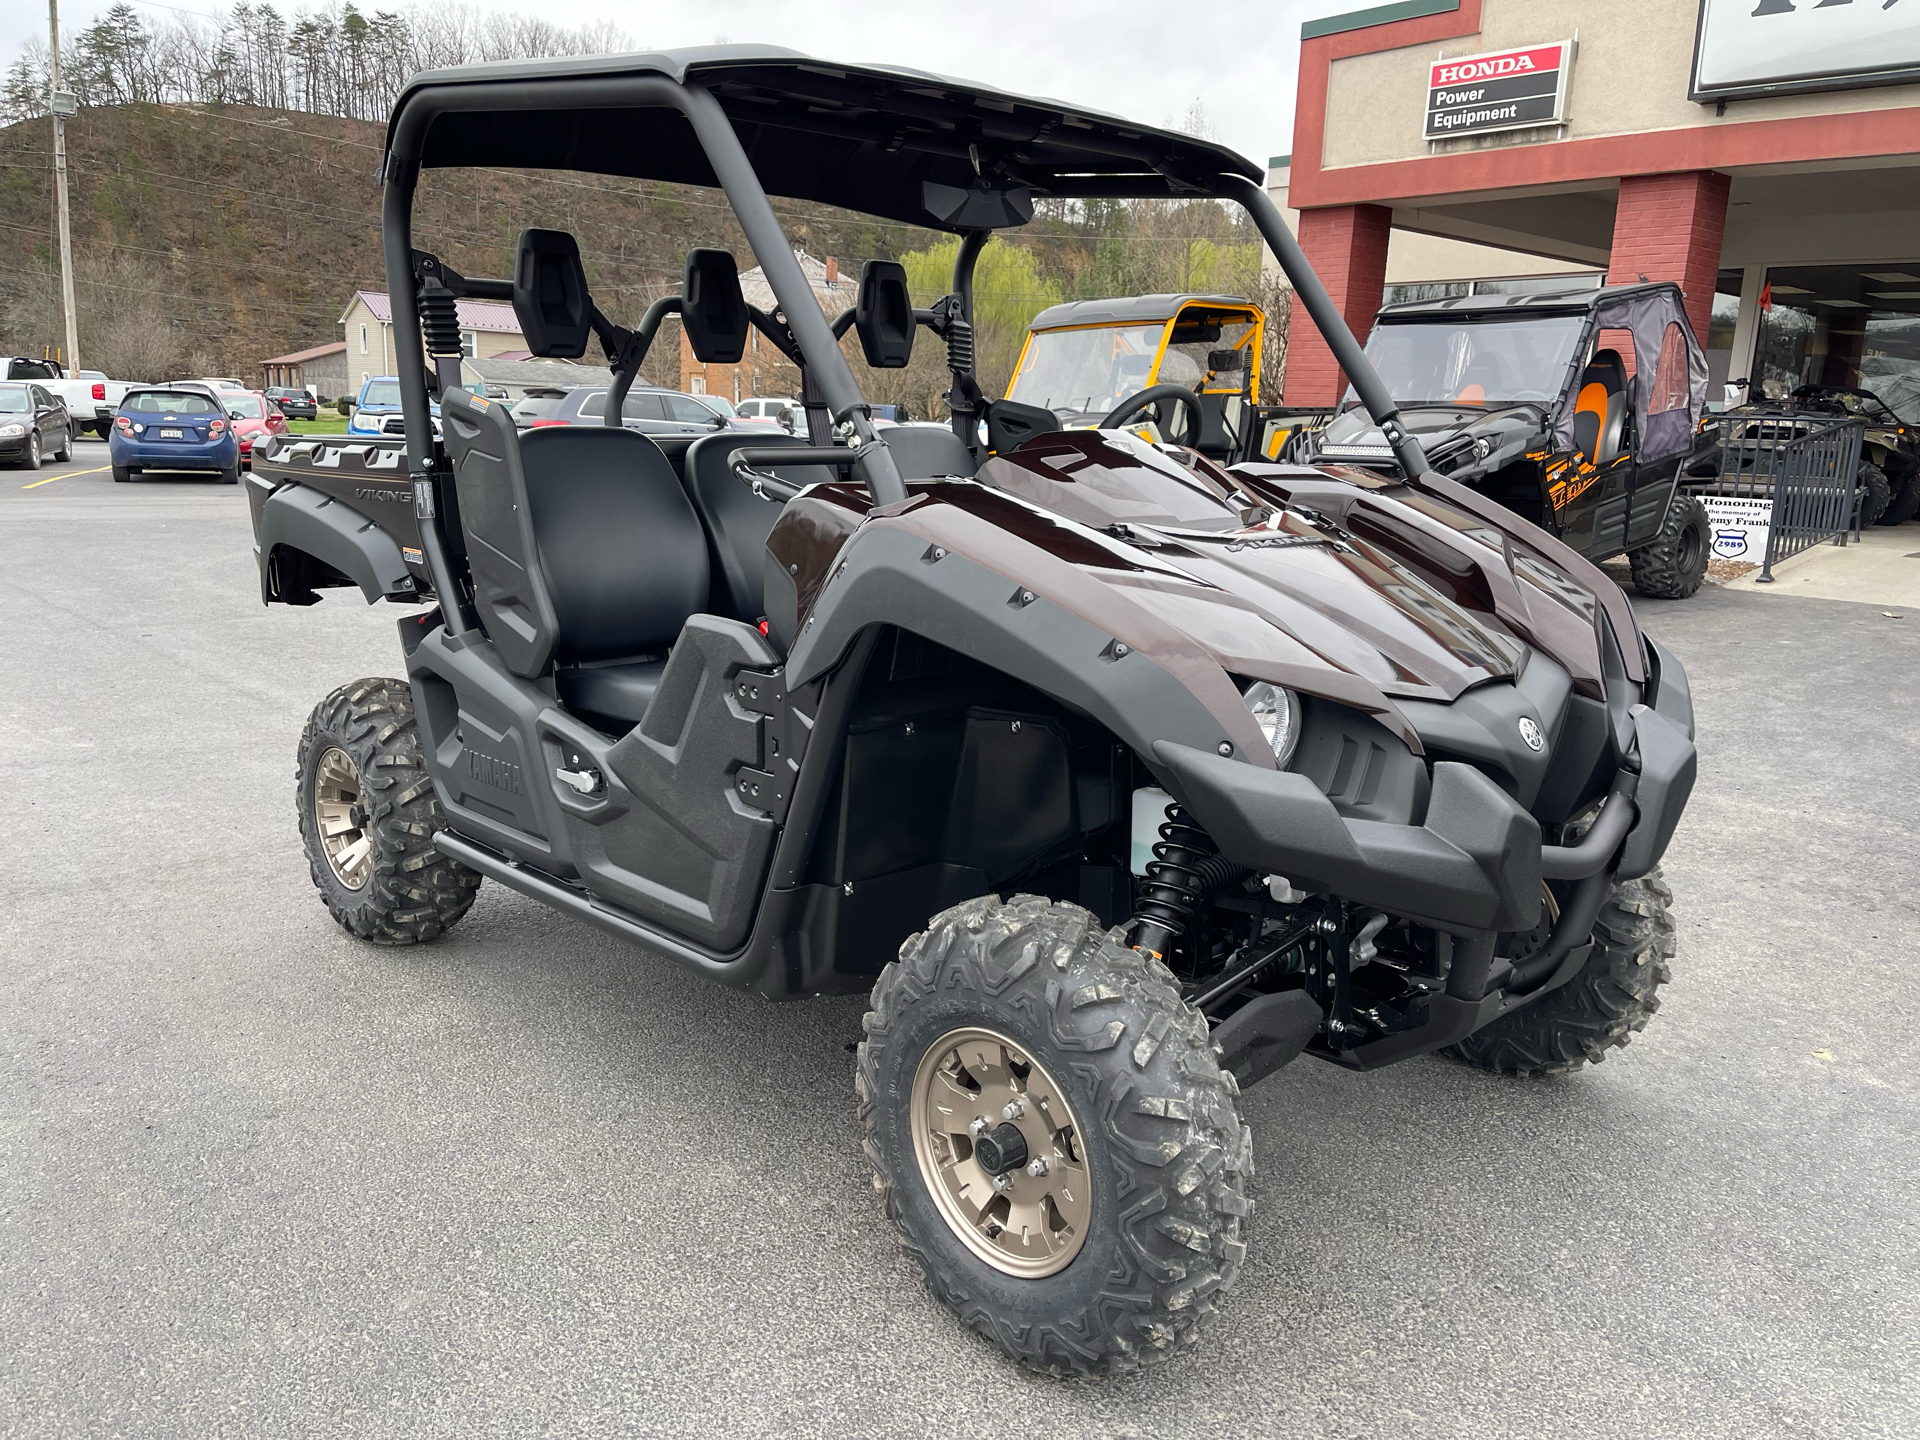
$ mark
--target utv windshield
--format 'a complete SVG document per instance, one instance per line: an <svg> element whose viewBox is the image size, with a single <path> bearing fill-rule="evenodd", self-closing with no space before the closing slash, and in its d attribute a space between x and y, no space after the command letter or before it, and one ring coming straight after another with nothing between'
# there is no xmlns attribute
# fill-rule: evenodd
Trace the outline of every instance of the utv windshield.
<svg viewBox="0 0 1920 1440"><path fill-rule="evenodd" d="M1475 321L1458 317L1377 323L1365 351L1394 400L1401 403L1494 404L1519 401L1552 402L1558 398L1586 324L1584 315L1545 316L1520 320Z"/></svg>
<svg viewBox="0 0 1920 1440"><path fill-rule="evenodd" d="M1146 388L1168 324L1163 321L1150 324L1045 330L1032 333L1008 392L1008 399L1064 413L1108 412L1124 399Z"/></svg>

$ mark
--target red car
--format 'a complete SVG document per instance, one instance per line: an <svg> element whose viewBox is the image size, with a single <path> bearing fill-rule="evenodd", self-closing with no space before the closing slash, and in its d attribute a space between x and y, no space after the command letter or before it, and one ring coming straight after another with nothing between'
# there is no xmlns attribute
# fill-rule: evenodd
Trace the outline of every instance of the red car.
<svg viewBox="0 0 1920 1440"><path fill-rule="evenodd" d="M260 392L222 389L219 393L220 403L226 408L239 448L240 466L249 469L252 446L266 437L288 434L289 428L285 415Z"/></svg>

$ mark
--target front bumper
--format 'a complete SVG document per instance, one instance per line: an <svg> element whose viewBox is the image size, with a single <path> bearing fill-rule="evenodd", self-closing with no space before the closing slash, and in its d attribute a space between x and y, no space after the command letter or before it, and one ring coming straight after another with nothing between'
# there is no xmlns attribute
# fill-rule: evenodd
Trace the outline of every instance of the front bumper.
<svg viewBox="0 0 1920 1440"><path fill-rule="evenodd" d="M1569 847L1543 845L1538 821L1493 780L1469 763L1436 761L1424 824L1414 826L1345 818L1308 776L1269 770L1169 742L1155 743L1154 753L1172 780L1176 795L1230 861L1288 878L1296 887L1328 894L1455 934L1480 935L1533 929L1541 920L1543 879L1638 878L1654 868L1666 849L1693 787L1696 769L1691 695L1679 660L1654 643L1659 679L1654 706L1633 705L1630 717L1635 744L1588 839Z"/></svg>

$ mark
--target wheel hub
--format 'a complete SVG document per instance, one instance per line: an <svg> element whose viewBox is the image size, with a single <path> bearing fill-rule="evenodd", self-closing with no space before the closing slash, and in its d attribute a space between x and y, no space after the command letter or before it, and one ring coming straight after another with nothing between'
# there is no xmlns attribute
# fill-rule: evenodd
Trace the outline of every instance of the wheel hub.
<svg viewBox="0 0 1920 1440"><path fill-rule="evenodd" d="M984 1133L975 1140L974 1157L981 1168L990 1176L998 1176L1008 1171L1024 1167L1028 1162L1028 1150L1025 1139L1017 1126L1011 1122L1004 1122L997 1127Z"/></svg>
<svg viewBox="0 0 1920 1440"><path fill-rule="evenodd" d="M325 858L337 881L350 890L360 890L369 882L372 866L372 845L360 774L352 758L335 746L322 754L316 767L313 797L315 827Z"/></svg>
<svg viewBox="0 0 1920 1440"><path fill-rule="evenodd" d="M1082 1249L1092 1220L1092 1186L1078 1122L1059 1083L1017 1042L993 1030L971 1027L947 1032L927 1049L915 1074L909 1117L921 1176L943 1219L969 1250L1005 1274L1037 1279L1061 1271Z"/></svg>

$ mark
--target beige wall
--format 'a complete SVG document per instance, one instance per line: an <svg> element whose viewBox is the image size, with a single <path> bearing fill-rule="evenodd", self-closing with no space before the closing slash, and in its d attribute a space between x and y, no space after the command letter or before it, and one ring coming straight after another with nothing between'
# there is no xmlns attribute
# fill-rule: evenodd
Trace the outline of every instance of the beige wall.
<svg viewBox="0 0 1920 1440"><path fill-rule="evenodd" d="M1428 65L1433 61L1578 36L1569 95L1567 136L1574 139L1811 115L1872 111L1920 105L1920 86L1901 86L1730 102L1725 117L1716 117L1714 107L1687 100L1697 6L1689 0L1484 0L1481 33L1444 42L1336 60L1331 67L1322 158L1326 168L1419 158L1432 154L1531 142L1556 135L1553 128L1434 142L1422 138Z"/></svg>

